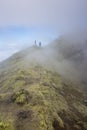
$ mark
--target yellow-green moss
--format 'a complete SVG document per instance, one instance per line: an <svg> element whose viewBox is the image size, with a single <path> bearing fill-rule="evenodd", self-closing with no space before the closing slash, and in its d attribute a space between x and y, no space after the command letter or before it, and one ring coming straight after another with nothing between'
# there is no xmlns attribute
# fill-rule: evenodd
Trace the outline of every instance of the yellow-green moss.
<svg viewBox="0 0 87 130"><path fill-rule="evenodd" d="M53 118L57 120L59 124L60 127L64 128L64 123L62 119L60 117L56 112L53 112Z"/></svg>
<svg viewBox="0 0 87 130"><path fill-rule="evenodd" d="M20 96L16 98L15 102L18 104L25 104L26 102L26 96L23 94L20 95Z"/></svg>
<svg viewBox="0 0 87 130"><path fill-rule="evenodd" d="M85 116L87 116L87 107L86 106L79 102L75 101L73 104L74 107L81 113Z"/></svg>
<svg viewBox="0 0 87 130"><path fill-rule="evenodd" d="M11 123L10 122L6 122L0 121L0 130L14 130L14 129Z"/></svg>
<svg viewBox="0 0 87 130"><path fill-rule="evenodd" d="M11 98L12 98L12 101L18 104L26 104L28 102L28 98L29 94L27 90L22 89L20 90L19 91L14 93Z"/></svg>
<svg viewBox="0 0 87 130"><path fill-rule="evenodd" d="M25 110L26 108L29 109L33 110L34 114L32 121L29 120L29 123L34 125L35 125L35 129L38 130L38 128L40 128L39 130L53 130L53 124L54 120L56 120L60 128L64 128L65 123L63 119L59 113L60 112L63 110L69 112L69 118L73 119L72 118L72 115L75 115L74 110L72 111L70 108L68 100L69 101L70 101L72 106L80 113L84 115L87 113L87 109L86 106L82 105L82 102L78 103L77 98L75 98L74 102L72 101L71 103L71 96L75 97L74 96L74 91L75 93L78 92L72 89L74 88L70 85L64 85L61 77L55 73L48 71L45 68L37 66L36 67L26 68L22 70L22 66L17 72L11 71L14 72L9 74L11 75L7 75L5 76L6 80L5 82L2 82L2 91L4 91L6 92L4 96L1 92L1 96L2 100L4 97L5 99L10 97L13 98L11 104L11 109L10 106L10 102L8 105L4 103L2 104L2 108L4 105L4 110L3 110L0 112L4 111L7 116L6 120L5 121L10 118L11 121L14 117L14 121L16 120L17 116L17 112L22 108ZM3 122L1 122L0 127L4 128L2 129L0 129L1 130L13 130L9 123ZM82 122L81 124L83 127L83 128L87 129L87 124ZM78 129L80 128L80 124L79 123L73 126L74 127ZM32 83L31 84L27 83L26 85L26 79L32 81ZM15 66L20 68L20 63L16 64L13 68L15 68ZM9 116L10 112L9 111L5 111L8 109L11 110L12 114L13 115ZM69 94L69 95L66 101L67 94ZM7 95L9 90L9 96L8 94L6 98L6 93ZM22 107L20 106L19 108L19 104L22 104ZM64 95L65 93L64 89L65 91L66 89L66 95ZM5 106L7 107L9 107L5 110ZM36 124L33 124L33 122L34 120ZM5 116L2 118L5 119ZM28 122L27 120L27 124L28 126ZM26 123L22 124L25 125ZM77 117L79 116L77 115L76 115ZM23 87L23 91L22 89Z"/></svg>

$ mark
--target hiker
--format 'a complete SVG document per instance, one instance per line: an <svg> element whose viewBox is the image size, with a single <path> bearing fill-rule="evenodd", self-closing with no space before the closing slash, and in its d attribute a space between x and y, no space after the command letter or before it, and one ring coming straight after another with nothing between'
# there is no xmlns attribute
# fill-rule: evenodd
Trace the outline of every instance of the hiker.
<svg viewBox="0 0 87 130"><path fill-rule="evenodd" d="M39 47L41 47L41 42L39 42Z"/></svg>
<svg viewBox="0 0 87 130"><path fill-rule="evenodd" d="M35 46L37 46L36 41L36 39L34 43L35 43Z"/></svg>

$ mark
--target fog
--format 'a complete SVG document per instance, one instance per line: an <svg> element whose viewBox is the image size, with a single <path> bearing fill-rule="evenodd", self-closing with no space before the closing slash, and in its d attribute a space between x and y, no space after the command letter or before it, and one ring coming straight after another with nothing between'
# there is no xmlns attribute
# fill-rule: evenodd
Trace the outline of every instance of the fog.
<svg viewBox="0 0 87 130"><path fill-rule="evenodd" d="M34 45L25 49L22 50L6 60L4 62L0 63L0 71L8 71L8 73L10 69L13 68L12 70L16 69L16 67L20 67L22 66L27 69L28 67L35 66L42 66L49 70L50 70L57 73L63 77L63 78L73 82L73 83L77 83L81 84L85 86L87 86L87 72L86 74L87 66L87 31L82 31L84 32L79 31L81 32L76 32L63 35L62 35L57 39L56 39L50 43L46 46L43 45L43 41L41 47L38 45ZM26 46L25 44L25 46L24 49Z"/></svg>
<svg viewBox="0 0 87 130"><path fill-rule="evenodd" d="M12 51L15 52L21 48L23 43L24 44L31 45L31 41L38 40L43 40L45 45L45 43L46 43L58 35L59 38L59 36L74 30L82 29L84 30L87 29L87 0L21 0L1 0L0 3L0 49L0 61L6 58L7 58L7 54L9 57L9 53L12 54ZM75 41L76 43L76 38L77 36L76 34ZM42 30L41 32L38 30ZM79 30L80 33L81 30ZM13 45L13 49L12 47Z"/></svg>
<svg viewBox="0 0 87 130"><path fill-rule="evenodd" d="M34 47L29 48L22 52L24 56L24 62L23 62L26 67L28 67L30 65L40 65L45 67L49 70L56 72L62 76L63 76L63 78L67 79L74 82L82 83L83 85L87 85L87 72L86 74L87 66L87 33L85 32L76 33L72 33L70 34L64 35L54 41L48 45L44 47L42 42L42 47L32 46Z"/></svg>
<svg viewBox="0 0 87 130"><path fill-rule="evenodd" d="M48 28L54 28L56 32L61 33L67 32L69 29L69 31L74 28L74 29L83 28L87 28L87 0L21 0L1 0L0 3L0 28L4 28L5 29L13 26L14 27L21 27L21 26L25 28L26 27L36 27L41 28L39 27Z"/></svg>

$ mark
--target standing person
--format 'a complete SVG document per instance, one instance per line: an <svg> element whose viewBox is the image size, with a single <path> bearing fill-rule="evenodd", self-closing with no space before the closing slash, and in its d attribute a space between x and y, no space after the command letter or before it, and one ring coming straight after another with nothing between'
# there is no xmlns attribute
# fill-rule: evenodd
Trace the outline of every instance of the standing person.
<svg viewBox="0 0 87 130"><path fill-rule="evenodd" d="M36 39L34 43L35 43L35 46L37 46L36 41Z"/></svg>
<svg viewBox="0 0 87 130"><path fill-rule="evenodd" d="M41 42L39 42L39 47L41 47Z"/></svg>

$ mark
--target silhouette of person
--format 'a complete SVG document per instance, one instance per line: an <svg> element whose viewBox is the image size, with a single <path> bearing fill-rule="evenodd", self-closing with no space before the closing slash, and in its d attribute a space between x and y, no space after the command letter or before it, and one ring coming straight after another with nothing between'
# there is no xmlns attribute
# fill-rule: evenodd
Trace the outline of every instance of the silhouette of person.
<svg viewBox="0 0 87 130"><path fill-rule="evenodd" d="M39 47L41 47L41 42L39 42Z"/></svg>
<svg viewBox="0 0 87 130"><path fill-rule="evenodd" d="M34 43L35 43L35 46L37 46L36 39Z"/></svg>

